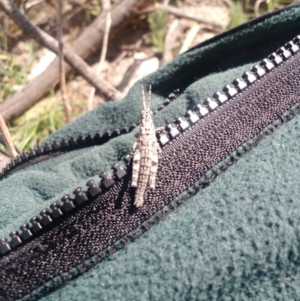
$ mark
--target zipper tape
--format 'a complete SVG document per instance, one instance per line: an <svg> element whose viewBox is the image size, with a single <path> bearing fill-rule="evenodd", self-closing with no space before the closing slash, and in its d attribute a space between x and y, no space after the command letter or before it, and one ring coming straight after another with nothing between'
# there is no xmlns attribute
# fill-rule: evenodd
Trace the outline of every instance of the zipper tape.
<svg viewBox="0 0 300 301"><path fill-rule="evenodd" d="M73 277L72 271L76 270L75 276L81 273L143 233L175 207L173 200L186 190L186 197L179 199L179 203L198 190L194 187L189 188L202 177L206 178L206 183L212 180L230 164L230 159L224 166L220 163L231 154L239 155L250 149L257 141L298 112L300 96L299 84L300 78L300 35L257 64L240 78L235 79L232 84L225 86L223 90L215 93L212 97L205 100L204 105L199 105L176 120L174 125L168 125L165 132L157 135L162 148L162 153L159 163L156 190L147 190L144 207L137 209L133 206L134 189L130 187L131 163L131 155L126 155L121 163L113 164L113 174L101 173L99 183L92 180L87 182L87 192L78 187L72 195L66 195L59 201L52 204L50 209L43 210L40 215L32 218L29 224L21 225L21 233L15 231L10 234L12 240L0 239L0 300L13 300L23 297L32 300L38 297L34 292L41 288L39 292L43 294ZM82 262L88 262L85 269ZM267 127L274 122L274 127ZM296 105L297 109L289 110Z"/></svg>

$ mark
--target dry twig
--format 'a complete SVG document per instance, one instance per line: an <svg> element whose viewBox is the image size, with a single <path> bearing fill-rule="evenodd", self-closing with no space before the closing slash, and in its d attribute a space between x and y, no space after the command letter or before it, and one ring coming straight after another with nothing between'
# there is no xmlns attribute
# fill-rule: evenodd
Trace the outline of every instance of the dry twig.
<svg viewBox="0 0 300 301"><path fill-rule="evenodd" d="M63 104L65 115L66 123L72 122L71 121L71 115L72 109L69 103L67 95L66 86L65 70L64 66L64 62L63 47L64 47L62 39L62 0L58 0L57 11L57 32L59 47L59 61L60 81L60 87Z"/></svg>
<svg viewBox="0 0 300 301"><path fill-rule="evenodd" d="M259 9L261 4L265 1L263 0L256 0L255 3L254 7L255 17L259 17L260 15Z"/></svg>
<svg viewBox="0 0 300 301"><path fill-rule="evenodd" d="M107 50L108 45L109 33L111 25L111 4L110 0L101 0L102 14L104 14L106 19L104 33L102 46L101 53L96 72L99 75L101 71L103 65L105 61ZM89 95L87 109L92 111L93 107L93 103L95 92L96 91L95 87L92 87Z"/></svg>
<svg viewBox="0 0 300 301"><path fill-rule="evenodd" d="M157 3L155 5L156 10L157 9L158 9L166 11L178 17L187 19L201 23L217 27L221 27L222 25L222 24L212 21L210 21L204 18L199 17L193 14L187 13L178 8L174 6Z"/></svg>
<svg viewBox="0 0 300 301"><path fill-rule="evenodd" d="M58 62L57 58L47 67L47 69L29 83L22 89L16 93L0 105L0 110L2 115L5 120L11 120L14 118L19 116L37 102L58 83L59 75L57 66ZM95 19L92 24L88 26L73 44L72 48L74 52L84 59L86 59L98 51L101 46L105 25L105 18L101 15ZM147 0L120 0L111 8L111 18L112 22L111 26L110 35L113 35L126 25L137 13L135 9L134 9L138 3L149 1ZM73 69L69 64L65 64L65 69L66 75Z"/></svg>
<svg viewBox="0 0 300 301"><path fill-rule="evenodd" d="M10 0L0 0L0 5L3 9L11 18L24 32L30 36L40 44L57 54L59 53L58 42L53 38L49 35L31 23L18 9ZM91 67L86 64L84 60L79 57L72 49L68 47L64 47L63 51L66 61L76 69L90 84L94 86L100 91L109 99L115 99L119 97L119 92L107 82L99 78L95 73Z"/></svg>
<svg viewBox="0 0 300 301"><path fill-rule="evenodd" d="M179 19L175 18L177 19L173 20L168 29L165 37L163 53L162 59L161 63L162 65L172 60L173 58L172 52L174 44L175 41L178 36L179 32L178 29L179 23Z"/></svg>
<svg viewBox="0 0 300 301"><path fill-rule="evenodd" d="M179 51L179 54L181 54L186 51L191 47L191 45L196 37L198 33L201 28L201 25L197 23L195 23L190 29L185 37L185 38Z"/></svg>
<svg viewBox="0 0 300 301"><path fill-rule="evenodd" d="M17 155L18 155L13 143L13 142L8 129L4 120L1 114L0 115L0 128L3 134L5 141L6 146L10 156L13 159L17 157Z"/></svg>
<svg viewBox="0 0 300 301"><path fill-rule="evenodd" d="M11 160L10 159L10 158L0 151L0 171L8 164L9 164Z"/></svg>

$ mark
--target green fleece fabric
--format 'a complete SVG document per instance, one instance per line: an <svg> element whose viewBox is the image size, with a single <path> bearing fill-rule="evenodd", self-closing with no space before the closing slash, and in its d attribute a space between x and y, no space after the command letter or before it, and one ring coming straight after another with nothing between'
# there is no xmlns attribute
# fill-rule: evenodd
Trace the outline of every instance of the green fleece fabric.
<svg viewBox="0 0 300 301"><path fill-rule="evenodd" d="M88 272L41 299L45 300L201 300L300 300L299 232L300 208L299 164L300 160L300 118L298 116L267 138L214 181L210 186L200 191L149 231L123 249L115 253ZM276 43L300 33L300 5L262 19L253 25L223 35L187 52L142 81L145 85L152 84L154 91L152 109L156 108L167 94L180 86L185 88L184 93L170 105L155 116L155 126L165 125L211 95L245 71L256 61L277 47ZM65 194L70 193L78 186L84 187L87 180L97 175L130 151L134 138L134 132L113 139L103 145L75 151L32 166L0 182L0 237L5 236ZM116 128L138 121L142 105L140 87L137 83L123 101L110 103L82 116L50 137L48 141L67 136Z"/></svg>

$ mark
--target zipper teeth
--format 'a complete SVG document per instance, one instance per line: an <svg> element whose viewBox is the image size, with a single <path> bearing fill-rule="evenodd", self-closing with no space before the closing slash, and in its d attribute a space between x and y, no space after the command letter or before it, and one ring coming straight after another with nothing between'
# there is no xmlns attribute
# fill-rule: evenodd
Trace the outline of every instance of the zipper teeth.
<svg viewBox="0 0 300 301"><path fill-rule="evenodd" d="M139 125L139 121L138 123L133 123L128 126L123 126L122 128L118 128L111 131L89 133L85 135L81 134L78 136L72 136L68 138L63 138L59 141L60 140L55 140L51 143L47 142L43 146L39 145L29 150L29 152L23 152L20 154L3 168L0 172L0 181L4 179L11 172L16 168L25 163L35 158L39 157L53 153L69 151L79 147L92 146L106 142L110 139L130 132ZM154 115L160 111L164 108L174 100L180 96L180 89L176 89L165 98L163 102L153 113Z"/></svg>
<svg viewBox="0 0 300 301"><path fill-rule="evenodd" d="M219 109L221 106L229 101L239 93L248 88L254 83L263 77L268 73L298 52L300 47L300 35L298 35L291 41L290 41L276 51L270 54L269 56L253 66L250 71L244 72L242 76L234 79L232 83L227 85L220 91L215 92L212 97L206 98L203 105L199 104L195 106L193 110L187 111L184 117L179 117L175 119L174 124L167 125L165 132L156 134L159 142L162 147L166 145L177 137L181 133L185 131L196 123L201 119L207 118L213 112Z"/></svg>
<svg viewBox="0 0 300 301"><path fill-rule="evenodd" d="M14 231L10 233L10 241L4 238L0 239L0 258L21 245L39 235L61 219L75 211L99 196L100 194L104 193L116 183L127 175L127 169L131 162L132 156L129 153L122 158L121 163L115 163L111 166L112 170L110 174L106 172L100 173L100 183L90 179L86 184L88 188L85 192L81 187L77 187L73 192L74 196L66 195L62 197L60 201L56 201L50 205L50 209L46 208L40 212L40 216L35 216L30 219L30 224L24 224L20 226L21 233ZM244 90L295 54L299 52L300 46L300 34L291 41L286 44L252 67L250 71L246 71L241 78L236 78L232 83L225 86L222 91L218 91L204 101L204 105L199 104L192 110L187 111L184 117L178 117L173 124L167 125L165 131L158 133L157 137L162 148L181 134L202 119L207 117L225 103ZM164 107L164 103L155 113Z"/></svg>

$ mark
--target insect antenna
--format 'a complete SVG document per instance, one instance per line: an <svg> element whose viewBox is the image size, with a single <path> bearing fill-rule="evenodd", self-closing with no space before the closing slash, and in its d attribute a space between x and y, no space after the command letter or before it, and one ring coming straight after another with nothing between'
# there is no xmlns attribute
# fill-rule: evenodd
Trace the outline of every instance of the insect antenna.
<svg viewBox="0 0 300 301"><path fill-rule="evenodd" d="M149 111L150 110L151 104L151 91L152 87L153 86L149 85L148 98L148 102L147 103Z"/></svg>
<svg viewBox="0 0 300 301"><path fill-rule="evenodd" d="M142 85L141 86L142 94L143 108L145 111L146 107L146 103L144 90L144 86Z"/></svg>

